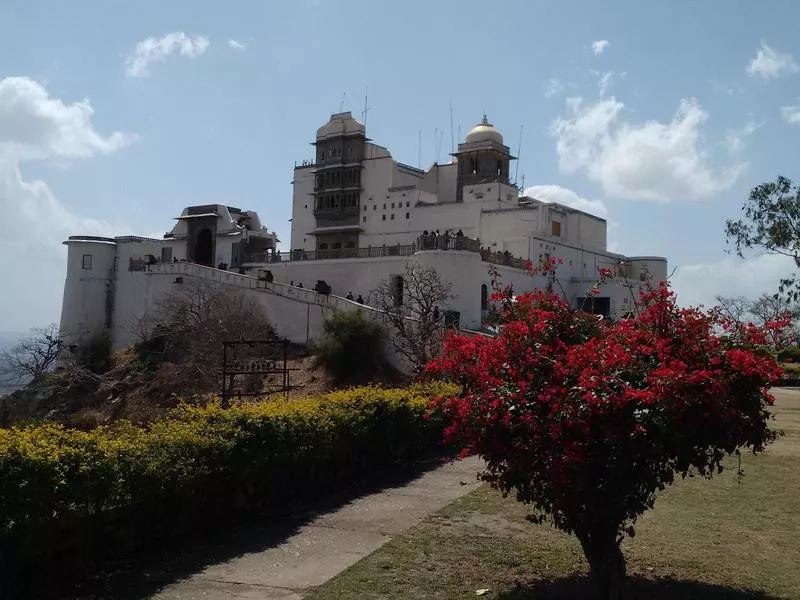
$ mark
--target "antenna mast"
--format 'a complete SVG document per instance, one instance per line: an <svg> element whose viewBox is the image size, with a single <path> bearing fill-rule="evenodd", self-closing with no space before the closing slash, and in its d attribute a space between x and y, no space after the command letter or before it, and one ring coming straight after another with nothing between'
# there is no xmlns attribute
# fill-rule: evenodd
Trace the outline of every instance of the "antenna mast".
<svg viewBox="0 0 800 600"><path fill-rule="evenodd" d="M363 119L363 123L366 131L367 119L367 114L370 109L368 106L368 88L366 88L365 91L365 96L363 114L362 112Z"/></svg>
<svg viewBox="0 0 800 600"><path fill-rule="evenodd" d="M418 169L421 169L421 157L422 153L421 142L421 129L419 129L418 132Z"/></svg>
<svg viewBox="0 0 800 600"><path fill-rule="evenodd" d="M450 123L451 145L451 153L455 152L454 138L453 115L453 111L452 100L449 104L450 114Z"/></svg>
<svg viewBox="0 0 800 600"><path fill-rule="evenodd" d="M521 125L520 130L520 134L518 148L518 154L516 167L515 172L515 178L514 183L517 184L520 161L521 151L521 145L523 133L523 125ZM523 182L524 180L524 174L523 176Z"/></svg>
<svg viewBox="0 0 800 600"><path fill-rule="evenodd" d="M347 94L346 92L343 92L339 107L339 113L343 112L344 106L346 100Z"/></svg>

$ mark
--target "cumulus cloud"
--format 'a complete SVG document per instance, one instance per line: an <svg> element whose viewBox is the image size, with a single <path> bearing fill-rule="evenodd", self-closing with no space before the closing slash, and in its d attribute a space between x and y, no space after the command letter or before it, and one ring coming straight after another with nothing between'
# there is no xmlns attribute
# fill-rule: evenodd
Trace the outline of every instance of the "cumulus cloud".
<svg viewBox="0 0 800 600"><path fill-rule="evenodd" d="M228 45L232 48L238 50L242 50L246 49L246 44L243 43L233 39L229 39L231 40L228 40Z"/></svg>
<svg viewBox="0 0 800 600"><path fill-rule="evenodd" d="M148 77L150 73L150 67L153 63L165 61L167 57L175 53L186 58L193 59L201 55L206 51L210 44L208 37L198 35L193 37L189 36L182 32L171 32L160 38L150 37L138 42L132 54L126 58L126 74L130 77Z"/></svg>
<svg viewBox="0 0 800 600"><path fill-rule="evenodd" d="M554 202L604 218L607 218L607 209L603 202L599 200L593 200L582 197L573 191L557 185L536 185L525 188L523 195L540 200L544 202Z"/></svg>
<svg viewBox="0 0 800 600"><path fill-rule="evenodd" d="M0 156L13 156L16 160L38 159L52 157L88 157L93 155L114 152L138 139L135 135L116 132L104 137L90 125L94 111L88 100L67 104L60 100L52 98L41 84L27 77L9 77L0 80Z"/></svg>
<svg viewBox="0 0 800 600"><path fill-rule="evenodd" d="M795 105L781 107L781 113L783 118L787 123L794 124L800 124L800 103Z"/></svg>
<svg viewBox="0 0 800 600"><path fill-rule="evenodd" d="M640 123L626 122L621 117L625 105L611 97L586 105L580 97L567 100L568 116L554 120L550 132L555 139L560 167L565 172L583 171L591 179L599 183L608 195L626 199L657 201L704 198L731 186L747 165L740 163L714 167L701 142L701 128L709 116L695 100L687 99L683 100L672 120L666 124L653 120Z"/></svg>
<svg viewBox="0 0 800 600"><path fill-rule="evenodd" d="M611 43L607 40L597 40L592 43L592 50L595 55L599 55L603 53L609 45Z"/></svg>
<svg viewBox="0 0 800 600"><path fill-rule="evenodd" d="M747 74L752 77L759 76L764 79L769 79L776 78L797 72L799 68L791 53L782 53L768 46L762 42L761 47L757 50L756 55L750 62L746 68Z"/></svg>
<svg viewBox="0 0 800 600"><path fill-rule="evenodd" d="M756 298L763 293L777 293L780 280L796 272L793 259L785 256L765 254L744 260L731 257L717 262L679 265L671 280L679 303L684 306L692 306L702 304L708 307L715 305L714 297L718 295L729 296L744 296L750 298Z"/></svg>
<svg viewBox="0 0 800 600"><path fill-rule="evenodd" d="M45 182L38 180L27 181L23 176L21 165L27 162L49 158L85 158L118 150L135 140L135 136L119 132L106 135L98 133L92 123L93 108L87 100L69 103L50 97L45 88L28 77L0 79L0 215L0 258L5 285L15 293L0 295L0 330L11 327L26 328L58 319L64 272L65 249L61 242L69 235L80 233L100 235L117 234L124 228L103 221L80 217L58 200Z"/></svg>

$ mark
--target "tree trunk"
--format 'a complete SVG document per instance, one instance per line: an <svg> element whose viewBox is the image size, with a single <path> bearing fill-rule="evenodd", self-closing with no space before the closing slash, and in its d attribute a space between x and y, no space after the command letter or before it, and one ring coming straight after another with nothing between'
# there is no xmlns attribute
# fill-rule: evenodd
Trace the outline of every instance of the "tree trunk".
<svg viewBox="0 0 800 600"><path fill-rule="evenodd" d="M599 600L622 600L622 589L626 572L625 558L617 541L615 531L611 535L594 533L578 536L590 568L590 574L595 586Z"/></svg>

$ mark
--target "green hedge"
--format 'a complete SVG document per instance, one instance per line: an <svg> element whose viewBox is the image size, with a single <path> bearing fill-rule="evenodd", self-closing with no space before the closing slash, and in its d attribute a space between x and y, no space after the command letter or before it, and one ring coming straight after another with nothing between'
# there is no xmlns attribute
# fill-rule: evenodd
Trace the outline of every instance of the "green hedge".
<svg viewBox="0 0 800 600"><path fill-rule="evenodd" d="M94 554L108 550L105 538L118 536L121 524L134 523L133 538L113 543L119 555L147 543L150 539L197 527L197 517L243 509L268 509L300 496L318 493L353 480L367 470L382 468L429 454L440 443L442 423L427 413L431 398L454 392L441 383L400 389L356 388L301 400L275 399L223 409L216 402L204 407L182 406L169 418L156 422L146 429L125 423L84 433L54 424L0 430L0 538L3 563L20 567L42 560L43 543L53 563L76 553L76 546L87 547L87 539L64 543L64 538L90 535ZM90 563L97 557L82 557Z"/></svg>

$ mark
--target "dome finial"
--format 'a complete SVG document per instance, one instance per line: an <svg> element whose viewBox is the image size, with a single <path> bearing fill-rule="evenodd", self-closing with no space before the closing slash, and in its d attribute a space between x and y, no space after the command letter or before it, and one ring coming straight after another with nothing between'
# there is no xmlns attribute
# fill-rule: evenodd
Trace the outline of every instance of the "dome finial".
<svg viewBox="0 0 800 600"><path fill-rule="evenodd" d="M489 124L486 113L484 113L483 116L483 118L481 122L481 125L489 125Z"/></svg>

